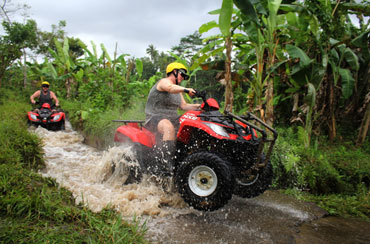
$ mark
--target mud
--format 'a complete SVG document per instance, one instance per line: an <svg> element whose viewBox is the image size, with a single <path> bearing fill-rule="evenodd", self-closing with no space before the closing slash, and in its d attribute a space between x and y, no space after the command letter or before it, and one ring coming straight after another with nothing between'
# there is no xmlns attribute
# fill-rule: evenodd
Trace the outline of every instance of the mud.
<svg viewBox="0 0 370 244"><path fill-rule="evenodd" d="M226 243L370 243L370 223L357 220L332 217L328 217L326 212L313 204L299 201L293 198L274 191L268 191L258 197L251 199L244 199L234 196L232 200L223 208L213 212L201 212L188 207L167 181L163 181L151 176L146 176L141 184L122 185L128 175L128 165L136 165L130 146L116 146L104 151L97 150L83 143L84 138L72 129L67 121L66 131L54 132L48 131L42 128L38 128L33 131L43 139L47 169L39 173L46 177L51 177L74 194L77 203L81 202L94 211L98 211L107 206L112 207L122 214L123 218L130 221L135 215L148 227L147 238L153 243L201 243L205 244ZM114 164L115 171L111 172Z"/></svg>

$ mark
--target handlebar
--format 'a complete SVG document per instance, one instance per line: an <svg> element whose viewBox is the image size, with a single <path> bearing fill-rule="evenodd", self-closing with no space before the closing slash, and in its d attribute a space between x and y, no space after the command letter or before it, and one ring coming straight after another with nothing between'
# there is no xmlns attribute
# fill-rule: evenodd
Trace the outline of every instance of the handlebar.
<svg viewBox="0 0 370 244"><path fill-rule="evenodd" d="M202 91L194 90L197 92L194 94L197 98L198 97L202 98L203 101L206 101L206 91Z"/></svg>

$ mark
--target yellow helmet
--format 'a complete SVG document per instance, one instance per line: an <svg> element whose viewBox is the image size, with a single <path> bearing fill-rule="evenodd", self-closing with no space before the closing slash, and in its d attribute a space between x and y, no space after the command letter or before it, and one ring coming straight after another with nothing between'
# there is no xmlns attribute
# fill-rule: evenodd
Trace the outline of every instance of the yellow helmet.
<svg viewBox="0 0 370 244"><path fill-rule="evenodd" d="M178 70L181 69L186 70L184 71L188 72L187 68L181 63L176 62L172 62L174 63L170 63L167 67L166 70L166 74L171 73L173 70L178 69Z"/></svg>
<svg viewBox="0 0 370 244"><path fill-rule="evenodd" d="M43 81L41 85L46 85L50 86L49 82L45 81Z"/></svg>

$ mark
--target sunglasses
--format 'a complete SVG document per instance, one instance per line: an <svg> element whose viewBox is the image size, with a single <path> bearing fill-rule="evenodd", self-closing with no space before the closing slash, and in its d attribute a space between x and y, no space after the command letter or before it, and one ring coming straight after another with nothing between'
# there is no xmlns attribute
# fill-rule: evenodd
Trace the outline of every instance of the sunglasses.
<svg viewBox="0 0 370 244"><path fill-rule="evenodd" d="M48 85L42 85L42 87L44 87L48 88L50 86Z"/></svg>
<svg viewBox="0 0 370 244"><path fill-rule="evenodd" d="M184 79L184 80L188 80L189 78L189 74L188 76L186 70L182 69L178 69L180 70L178 71L180 74Z"/></svg>

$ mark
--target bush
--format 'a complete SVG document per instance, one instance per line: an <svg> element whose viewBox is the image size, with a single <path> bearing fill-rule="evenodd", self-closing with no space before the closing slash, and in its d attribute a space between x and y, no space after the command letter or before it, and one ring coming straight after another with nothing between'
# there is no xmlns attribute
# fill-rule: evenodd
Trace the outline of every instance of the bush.
<svg viewBox="0 0 370 244"><path fill-rule="evenodd" d="M365 187L364 189L354 194L350 195L337 194L317 195L310 194L306 192L298 191L295 189L288 189L284 191L287 194L292 195L301 200L309 201L310 202L315 202L319 206L327 211L330 215L346 217L357 217L362 219L366 221L370 221L370 192Z"/></svg>
<svg viewBox="0 0 370 244"><path fill-rule="evenodd" d="M40 169L44 167L42 146L41 145L41 141L36 135L32 134L27 131L27 121L26 114L29 109L29 106L16 100L11 93L4 92L5 95L1 101L5 100L10 102L0 104L0 127L0 164L19 164L29 169Z"/></svg>
<svg viewBox="0 0 370 244"><path fill-rule="evenodd" d="M364 150L348 143L334 144L329 143L325 138L321 138L316 141L316 146L309 148L305 148L303 142L299 140L292 127L287 129L278 129L279 135L272 157L272 163L274 167L274 186L281 188L296 188L318 194L338 193L351 194L358 191L362 186L369 187L370 169L369 154Z"/></svg>
<svg viewBox="0 0 370 244"><path fill-rule="evenodd" d="M92 104L87 102L71 101L62 100L63 107L67 112L69 121L70 121L74 128L79 130L87 137L94 137L99 138L99 144L103 148L105 148L112 144L116 128L122 124L111 121L114 120L145 120L145 98L141 98L134 101L132 107L128 109L120 107L110 107L104 111L94 107Z"/></svg>

